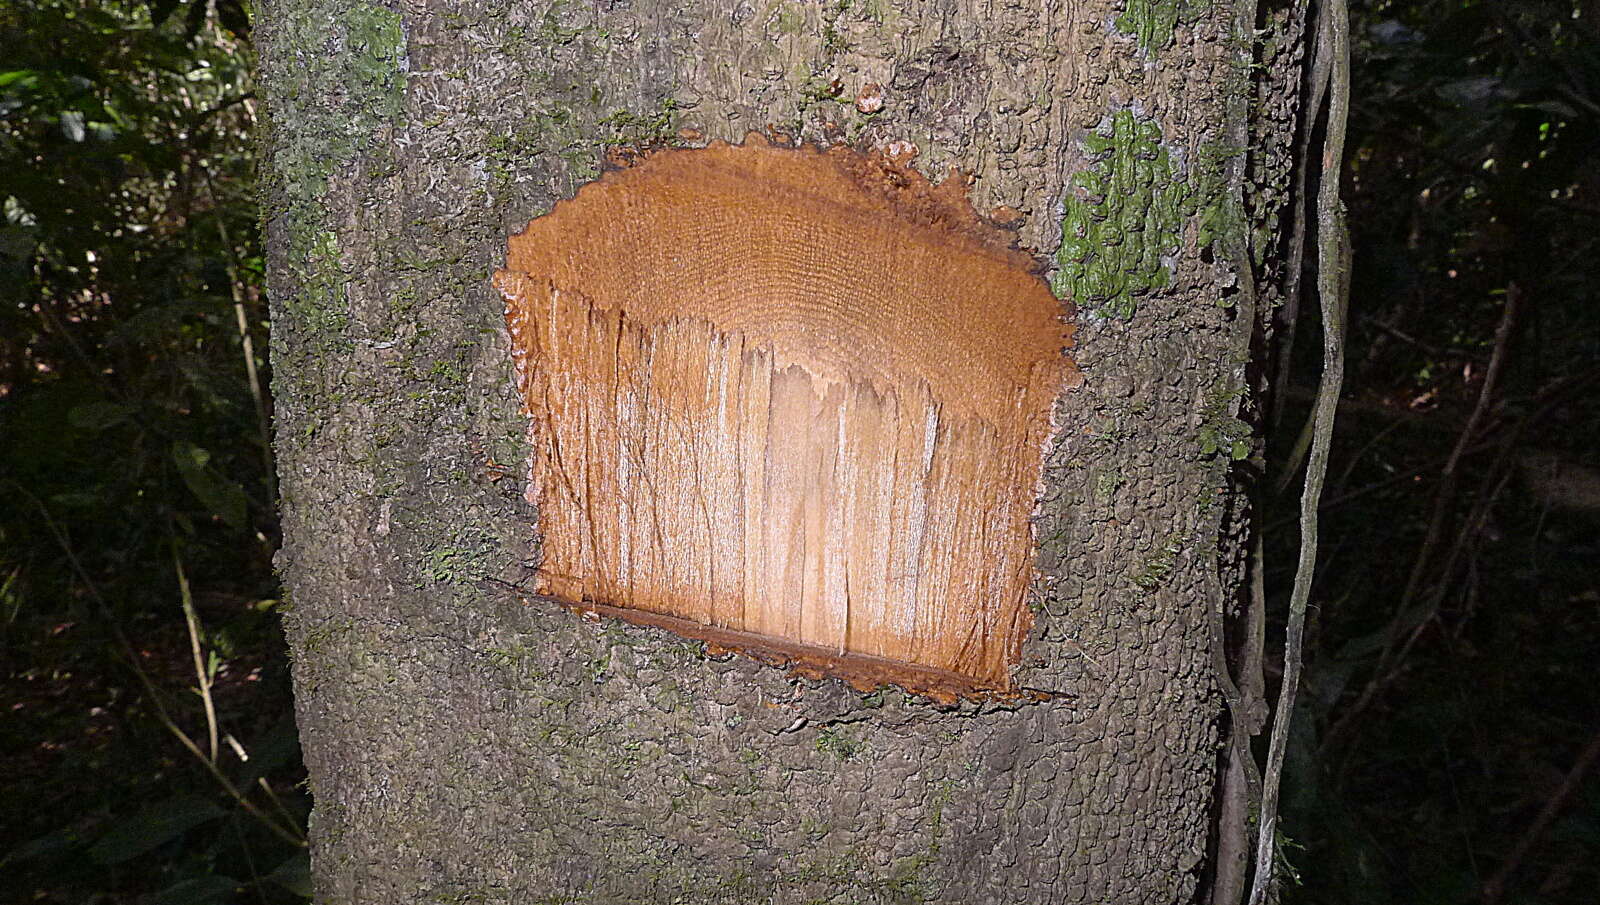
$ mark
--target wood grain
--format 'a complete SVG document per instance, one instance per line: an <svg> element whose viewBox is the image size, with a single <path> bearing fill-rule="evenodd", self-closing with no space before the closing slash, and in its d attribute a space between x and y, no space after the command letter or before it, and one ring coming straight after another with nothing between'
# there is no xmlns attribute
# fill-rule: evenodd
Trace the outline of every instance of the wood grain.
<svg viewBox="0 0 1600 905"><path fill-rule="evenodd" d="M529 496L538 506L543 537L540 591L557 598L634 609L818 649L958 673L981 687L1004 689L1031 620L1025 602L1035 548L1029 525L1054 401L1078 377L1069 357L1069 312L1048 290L1010 234L973 213L958 175L936 185L900 163L847 150L776 147L752 135L743 144L654 153L585 187L511 240L506 268L497 273L536 453Z"/></svg>

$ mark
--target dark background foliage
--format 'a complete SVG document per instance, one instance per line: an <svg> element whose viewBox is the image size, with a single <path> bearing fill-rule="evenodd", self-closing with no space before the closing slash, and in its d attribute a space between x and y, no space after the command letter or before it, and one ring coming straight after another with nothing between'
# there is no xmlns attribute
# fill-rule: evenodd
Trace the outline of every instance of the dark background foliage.
<svg viewBox="0 0 1600 905"><path fill-rule="evenodd" d="M253 901L295 901L305 885L300 830L305 815L271 564L275 530L265 394L265 315L252 188L254 101L247 20L239 3L13 0L0 7L0 427L0 651L6 707L0 744L0 896L25 901L222 901L248 886Z"/></svg>
<svg viewBox="0 0 1600 905"><path fill-rule="evenodd" d="M0 896L35 902L294 902L305 892L304 796L271 568L275 537L260 254L251 186L255 108L248 18L240 0L13 0L0 9L0 622L5 718L0 739ZM1592 294L1600 248L1600 11L1579 0L1353 2L1356 66L1346 192L1356 247L1348 378L1323 514L1324 545L1284 818L1288 858L1301 881L1285 895L1302 902L1589 902L1600 883L1600 703L1587 672L1600 657L1600 457L1594 452L1600 348ZM1316 326L1309 314L1262 427L1271 426L1270 469L1255 491L1267 546L1266 588L1271 612L1284 610L1295 541L1294 442L1316 381Z"/></svg>
<svg viewBox="0 0 1600 905"><path fill-rule="evenodd" d="M1294 898L1313 902L1585 902L1600 886L1600 785L1589 766L1600 752L1600 701L1587 674L1600 657L1600 461L1592 441L1600 420L1600 324L1594 309L1600 222L1600 8L1571 0L1500 2L1393 0L1352 4L1355 67L1346 190L1355 249L1347 382L1323 512L1324 550L1312 610L1307 692L1298 720L1285 819L1305 885ZM1266 517L1268 545L1294 543L1287 499L1278 499ZM1286 394L1293 401L1312 373L1297 368ZM1271 559L1286 569L1292 553L1285 545ZM1294 440L1293 417L1274 442Z"/></svg>

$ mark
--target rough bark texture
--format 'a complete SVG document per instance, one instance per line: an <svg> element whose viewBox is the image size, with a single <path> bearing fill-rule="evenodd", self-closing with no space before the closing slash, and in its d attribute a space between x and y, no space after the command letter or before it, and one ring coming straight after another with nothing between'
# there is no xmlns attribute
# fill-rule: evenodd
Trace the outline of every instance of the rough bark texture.
<svg viewBox="0 0 1600 905"><path fill-rule="evenodd" d="M1207 848L1220 709L1211 656L1228 455L1248 434L1236 419L1254 315L1219 244L1245 229L1230 191L1251 42L1238 36L1239 3L859 0L855 2L564 2L269 0L258 15L269 116L266 204L285 544L282 555L302 738L315 796L313 867L321 902L1181 902L1191 899ZM1069 225L1057 289L1080 295L1076 357L1086 383L1063 397L1037 527L1040 576L1018 684L1056 692L1048 701L942 707L893 689L865 695L835 680L811 681L650 628L588 620L518 593L536 559L537 515L523 500L527 448L492 271L504 262L507 237L596 175L606 142L733 140L770 124L817 142L915 143L923 171L939 177L952 163L975 175L974 204L1018 210L1025 244L1054 256Z"/></svg>

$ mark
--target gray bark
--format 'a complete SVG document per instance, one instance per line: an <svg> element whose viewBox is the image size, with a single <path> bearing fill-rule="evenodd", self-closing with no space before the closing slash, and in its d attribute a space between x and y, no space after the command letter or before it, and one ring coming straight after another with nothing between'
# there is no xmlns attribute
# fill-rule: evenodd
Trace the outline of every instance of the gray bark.
<svg viewBox="0 0 1600 905"><path fill-rule="evenodd" d="M1245 224L1233 203L1251 41L1235 25L1255 4L937 0L568 2L269 0L258 15L269 120L265 195L287 594L299 722L314 795L313 864L319 902L1189 902L1207 853L1222 704L1212 666L1213 619L1239 581L1229 550L1227 473L1256 303L1231 262L1250 226L1271 236L1272 198ZM517 592L536 557L537 515L523 500L527 446L491 271L503 261L506 237L593 177L608 141L732 139L771 125L814 141L914 142L923 172L970 171L979 210L1003 204L1023 214L1022 242L1046 256L1058 248L1069 177L1097 163L1084 141L1122 110L1156 126L1178 182L1195 187L1165 260L1170 285L1134 295L1131 319L1081 311L1076 356L1087 383L1064 396L1038 524L1041 578L1020 683L1056 692L1048 702L939 707L892 689L865 696L836 681L809 681L654 630L584 619ZM867 83L883 85L884 111L868 118L853 101ZM1184 10L1169 41L1159 17ZM1207 216L1224 228L1202 249Z"/></svg>

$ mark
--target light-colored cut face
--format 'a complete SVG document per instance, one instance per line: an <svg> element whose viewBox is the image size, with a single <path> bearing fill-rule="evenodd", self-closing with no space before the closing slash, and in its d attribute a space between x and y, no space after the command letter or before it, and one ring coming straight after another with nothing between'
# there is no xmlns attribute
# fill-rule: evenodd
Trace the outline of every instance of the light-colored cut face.
<svg viewBox="0 0 1600 905"><path fill-rule="evenodd" d="M960 675L980 687L1004 689L1029 621L1024 601L1034 551L1028 523L1055 396L1072 377L1064 310L1004 233L973 215L957 178L936 187L909 169L851 152L774 148L753 137L743 145L657 153L592 185L512 239L506 268L497 273L536 449L533 486L543 534L542 590L556 597L639 610L794 645L797 651L885 659Z"/></svg>

